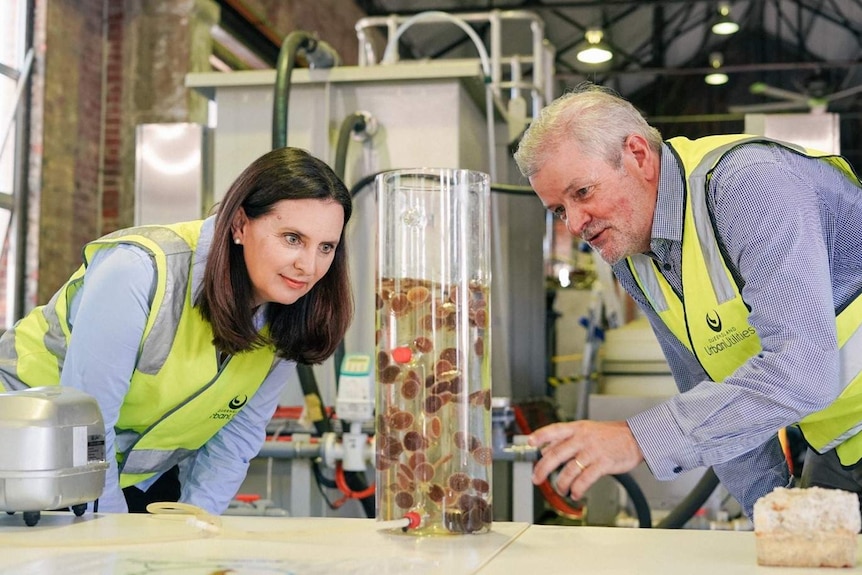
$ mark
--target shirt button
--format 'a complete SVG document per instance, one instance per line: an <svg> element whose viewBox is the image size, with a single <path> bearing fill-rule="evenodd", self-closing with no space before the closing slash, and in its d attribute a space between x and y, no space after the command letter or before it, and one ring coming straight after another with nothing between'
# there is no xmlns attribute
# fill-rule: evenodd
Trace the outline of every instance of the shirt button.
<svg viewBox="0 0 862 575"><path fill-rule="evenodd" d="M662 266L665 271L669 271L673 268L672 267L670 263L664 263L663 266Z"/></svg>
<svg viewBox="0 0 862 575"><path fill-rule="evenodd" d="M677 466L673 469L673 473L678 474L683 470L681 466Z"/></svg>

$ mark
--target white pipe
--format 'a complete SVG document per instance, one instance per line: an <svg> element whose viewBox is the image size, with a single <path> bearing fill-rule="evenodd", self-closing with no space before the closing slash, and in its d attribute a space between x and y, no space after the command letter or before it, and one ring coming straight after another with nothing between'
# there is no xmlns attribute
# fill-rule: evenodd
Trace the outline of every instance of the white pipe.
<svg viewBox="0 0 862 575"><path fill-rule="evenodd" d="M448 21L460 27L473 42L479 54L485 85L487 134L489 151L488 164L489 175L492 183L497 181L494 116L494 105L492 75L492 70L489 57L483 42L472 28L462 19L440 11L430 11L417 14L405 20L389 38L382 61L385 64L397 62L397 50L398 42L402 34L415 23L423 21Z"/></svg>
<svg viewBox="0 0 862 575"><path fill-rule="evenodd" d="M425 21L448 21L460 27L472 40L479 54L483 72L487 79L491 78L492 74L489 56L483 42L476 33L463 19L441 11L427 11L415 15L405 20L389 38L387 44L382 61L385 64L394 63L398 58L397 44L402 34L416 22Z"/></svg>

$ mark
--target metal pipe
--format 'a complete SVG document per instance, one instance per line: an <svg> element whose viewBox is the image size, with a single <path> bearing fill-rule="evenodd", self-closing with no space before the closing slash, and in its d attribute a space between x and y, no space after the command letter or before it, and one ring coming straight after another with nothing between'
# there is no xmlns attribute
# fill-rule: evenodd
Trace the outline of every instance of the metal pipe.
<svg viewBox="0 0 862 575"><path fill-rule="evenodd" d="M321 456L322 449L320 444L301 441L265 441L258 454L258 457L270 457L278 459L297 459L301 458L310 459L314 459Z"/></svg>

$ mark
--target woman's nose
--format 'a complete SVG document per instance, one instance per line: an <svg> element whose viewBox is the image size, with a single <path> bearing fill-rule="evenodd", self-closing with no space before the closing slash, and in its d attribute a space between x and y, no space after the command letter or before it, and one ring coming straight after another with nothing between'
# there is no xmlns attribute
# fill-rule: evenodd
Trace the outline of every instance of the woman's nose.
<svg viewBox="0 0 862 575"><path fill-rule="evenodd" d="M314 273L315 265L315 255L312 250L301 250L294 263L294 266L305 273L310 275Z"/></svg>

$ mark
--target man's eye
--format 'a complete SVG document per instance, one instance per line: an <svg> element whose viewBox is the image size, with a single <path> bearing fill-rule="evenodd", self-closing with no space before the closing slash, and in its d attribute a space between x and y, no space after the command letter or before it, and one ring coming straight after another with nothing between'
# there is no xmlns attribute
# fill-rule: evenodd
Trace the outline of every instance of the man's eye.
<svg viewBox="0 0 862 575"><path fill-rule="evenodd" d="M566 211L564 207L560 206L555 208L552 211L553 216L563 221L566 221Z"/></svg>

